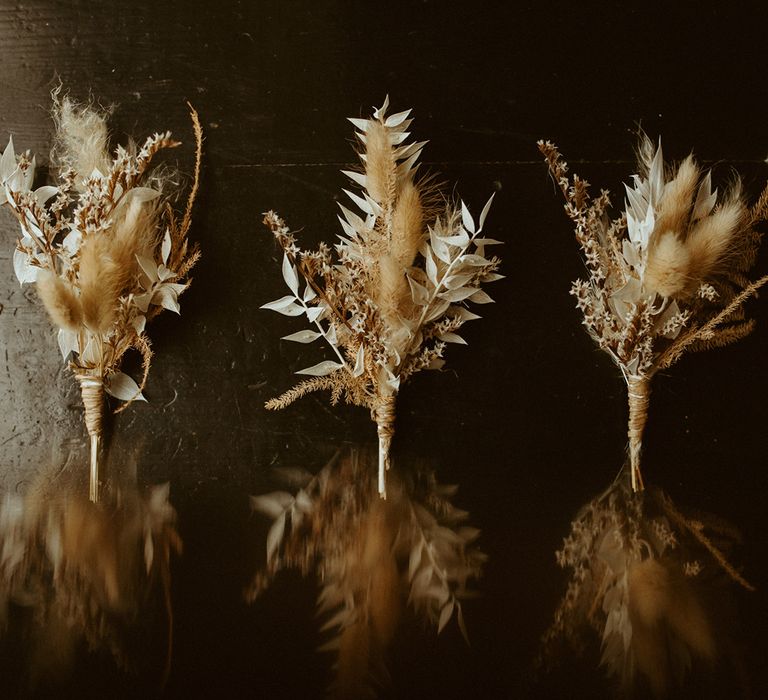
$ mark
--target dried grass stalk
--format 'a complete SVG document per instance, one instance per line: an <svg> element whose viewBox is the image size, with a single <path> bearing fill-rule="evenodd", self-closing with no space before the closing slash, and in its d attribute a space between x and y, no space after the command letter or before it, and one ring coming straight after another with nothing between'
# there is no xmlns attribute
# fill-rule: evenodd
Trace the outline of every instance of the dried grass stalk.
<svg viewBox="0 0 768 700"><path fill-rule="evenodd" d="M372 468L378 459L372 450L351 447L342 451L315 476L293 470L282 470L286 481L303 484L295 495L282 491L251 498L253 508L274 520L267 536L267 558L265 570L257 575L245 596L251 600L261 593L283 568L296 568L306 575L312 570L318 575L321 587L317 608L324 621L322 629L333 635L320 649L336 653L336 672L330 695L337 697L370 697L372 686L383 684L387 679L385 658L405 606L410 603L417 613L440 632L454 615L466 637L461 601L469 592L469 583L479 577L485 557L472 544L480 532L464 524L468 514L455 508L448 500L456 488L438 485L431 471L418 466L408 478L393 469L386 501L374 496Z"/></svg>
<svg viewBox="0 0 768 700"><path fill-rule="evenodd" d="M638 173L626 188L625 208L616 219L608 220L609 194L605 189L594 199L589 194L587 181L568 175L568 168L553 143L538 142L552 175L566 198L566 212L574 223L576 237L584 255L589 279L575 281L571 290L584 317L583 324L597 343L617 364L628 385L629 411L628 433L632 488L641 491L640 457L651 379L658 370L671 366L685 351L715 347L740 339L751 331L752 324L744 318L743 302L768 281L768 275L751 283L746 276L755 260L759 236L754 225L766 219L767 188L753 209L747 208L737 180L723 196L711 190L711 174L702 172L691 155L677 166L665 164L661 148L642 135L638 149Z"/></svg>
<svg viewBox="0 0 768 700"><path fill-rule="evenodd" d="M16 154L11 140L0 159L0 180L4 184L0 204L7 204L18 220L22 231L14 253L14 269L21 284L36 282L39 295L58 331L58 344L81 386L91 447L91 497L98 499L98 460L104 392L124 402L119 411L135 400L142 400L151 355L145 332L145 323L165 308L179 313L178 297L189 285L189 272L199 256L198 248L188 246L187 238L200 172L202 133L196 112L190 107L196 142L196 159L193 182L182 220L178 220L169 202L178 194L168 172L150 169L156 152L179 145L168 133L157 133L146 140L141 148L119 146L110 155L106 114L89 105L79 105L55 91L53 114L57 132L52 157L58 172L58 184L32 189L35 161L26 154ZM122 356L133 348L142 353L144 375L140 384L120 371Z"/></svg>
<svg viewBox="0 0 768 700"><path fill-rule="evenodd" d="M385 474L389 466L389 452L394 430L396 396L403 382L421 369L440 369L446 342L466 343L456 332L466 321L479 317L466 309L465 302L487 303L493 300L479 287L502 277L496 273L500 260L486 255L485 247L500 242L481 236L491 200L486 204L476 224L463 202L437 207L438 195L429 180L415 178L416 164L425 143L407 143L410 111L387 116L388 100L367 119L352 119L360 145L361 170L344 172L361 190L357 193L345 190L359 214L342 205L340 220L343 232L333 250L323 243L314 251L302 251L283 220L272 211L264 219L284 251L282 273L291 294L263 306L289 316L305 315L313 328L291 334L284 339L307 343L322 337L330 346L335 356L297 373L323 378L323 382L306 381L266 404L269 409L282 409L312 389L330 389L333 403L341 399L370 409L379 437L379 494L386 496Z"/></svg>

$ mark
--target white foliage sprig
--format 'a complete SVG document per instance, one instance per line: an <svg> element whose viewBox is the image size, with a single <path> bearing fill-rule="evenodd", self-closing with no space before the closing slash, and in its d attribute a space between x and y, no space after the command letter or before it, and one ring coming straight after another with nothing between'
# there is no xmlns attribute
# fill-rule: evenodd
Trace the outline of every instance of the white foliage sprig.
<svg viewBox="0 0 768 700"><path fill-rule="evenodd" d="M753 208L747 208L737 180L725 194L712 191L710 172L704 174L691 155L677 166L665 164L661 148L642 136L639 147L639 172L626 187L626 204L616 219L609 220L610 194L604 190L596 197L590 197L586 180L568 174L568 168L556 147L548 142L538 142L551 173L566 198L565 210L575 226L575 235L584 255L588 278L574 281L571 291L583 316L583 324L596 343L613 359L627 382L630 412L628 432L632 487L641 490L640 455L652 375L676 362L685 351L717 347L741 339L753 329L753 322L745 318L743 302L768 280L768 275L752 282L746 276L755 261L759 236L754 227L768 215L768 187Z"/></svg>
<svg viewBox="0 0 768 700"><path fill-rule="evenodd" d="M333 633L322 649L337 653L335 688L340 697L360 697L366 686L385 677L384 656L407 603L440 633L454 616L466 637L461 601L471 593L471 583L480 576L485 557L473 544L480 531L465 524L469 514L453 506L449 500L457 488L438 484L432 472L419 467L409 479L394 471L386 501L374 496L371 468L376 459L370 450L352 448L339 454L315 476L303 472L291 480L303 486L295 493L279 491L251 498L253 509L273 520L266 539L266 568L256 576L246 596L253 598L260 594L283 568L296 568L306 575L315 571L322 587L318 600L318 614L324 618L322 629Z"/></svg>
<svg viewBox="0 0 768 700"><path fill-rule="evenodd" d="M333 403L343 397L349 402L370 409L378 428L380 450L378 491L385 496L385 473L389 463L389 448L394 430L395 398L403 382L422 369L441 369L446 343L466 343L458 332L465 322L479 318L466 307L466 301L481 304L492 302L481 286L502 277L497 272L499 258L486 256L486 248L500 242L482 235L493 197L489 198L476 223L464 202L438 206L436 192L427 180L416 180L415 173L424 142L409 142L410 110L387 116L388 100L367 119L351 119L361 146L361 170L343 172L360 188L357 192L345 190L353 208L342 205L339 220L343 231L333 249L323 243L314 251L302 251L281 217L269 211L264 220L284 250L282 273L290 294L262 306L287 316L306 316L312 328L285 336L286 340L308 344L322 337L336 356L296 372L311 377L266 405L271 409L281 409L312 390L330 390Z"/></svg>
<svg viewBox="0 0 768 700"><path fill-rule="evenodd" d="M11 139L0 158L0 204L6 204L18 221L21 233L12 259L20 284L36 283L39 296L58 330L59 349L80 383L84 401L86 425L91 439L92 463L91 496L98 498L97 459L104 391L123 402L118 412L135 400L145 400L143 394L152 356L145 324L165 308L179 313L178 298L189 285L189 273L199 257L198 247L189 245L187 237L199 179L202 133L196 111L190 110L197 146L193 183L183 213L178 217L169 202L176 195L170 178L150 169L154 156L161 150L178 146L169 133L155 133L140 146L118 147L110 154L106 115L89 106L80 106L54 93L54 117L57 128L53 159L58 171L58 183L33 189L35 157L16 153ZM120 370L123 355L134 348L143 356L142 378L138 383Z"/></svg>

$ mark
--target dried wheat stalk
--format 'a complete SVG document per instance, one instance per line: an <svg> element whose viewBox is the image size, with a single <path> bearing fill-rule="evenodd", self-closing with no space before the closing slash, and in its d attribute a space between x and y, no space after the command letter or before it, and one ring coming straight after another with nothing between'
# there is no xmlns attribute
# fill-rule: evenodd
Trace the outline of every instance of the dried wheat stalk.
<svg viewBox="0 0 768 700"><path fill-rule="evenodd" d="M54 92L53 114L56 125L56 142L51 158L58 171L58 184L32 189L36 159L27 153L15 154L12 139L0 159L0 204L6 204L18 220L21 231L12 260L20 284L36 283L38 293L58 331L58 345L80 385L91 449L90 498L98 501L99 487L98 464L105 392L124 402L118 412L134 401L142 399L152 354L144 325L165 308L179 313L178 298L189 285L189 272L199 257L198 247L189 245L187 239L200 171L202 132L196 112L190 107L196 143L194 178L183 214L179 218L171 206L175 184L160 171L149 168L158 151L179 145L168 132L152 135L141 145L118 146L110 156L106 115L90 106L80 106ZM143 358L142 378L139 384L119 370L124 353L135 348Z"/></svg>
<svg viewBox="0 0 768 700"><path fill-rule="evenodd" d="M379 437L379 494L386 497L385 475L394 428L396 396L403 382L421 369L440 369L446 343L466 343L456 332L465 322L479 317L467 309L463 302L486 303L492 301L480 285L502 278L497 272L499 258L485 256L485 247L499 242L480 236L492 201L490 197L476 224L463 202L439 207L435 190L426 179L415 179L416 164L425 143L407 143L410 110L387 116L388 98L370 119L352 119L360 145L361 169L344 173L362 189L359 194L345 190L361 216L342 205L339 219L344 232L333 249L322 243L316 251L302 251L282 219L272 211L264 219L284 251L282 274L291 294L262 306L291 317L305 314L313 328L288 335L285 339L306 344L322 337L332 348L336 360L326 360L296 373L312 376L281 396L266 402L267 409L281 409L312 390L330 390L333 403L344 397L346 401L370 409Z"/></svg>
<svg viewBox="0 0 768 700"><path fill-rule="evenodd" d="M254 509L274 520L267 537L267 559L265 571L258 573L246 594L251 600L264 590L282 568L296 568L306 574L316 571L322 588L318 601L318 614L327 617L322 629L334 632L332 638L321 649L337 653L336 674L331 694L338 697L369 697L371 684L379 684L386 678L385 653L393 637L403 609L407 603L440 632L455 613L462 634L466 635L460 600L469 593L468 583L480 575L485 556L472 545L480 531L464 524L468 514L454 507L449 500L457 488L438 484L431 470L416 467L407 478L394 469L387 500L374 497L372 469L378 458L371 450L352 447L337 454L318 474L282 470L292 483L303 485L296 495L281 491L251 498Z"/></svg>
<svg viewBox="0 0 768 700"><path fill-rule="evenodd" d="M629 412L628 431L632 489L643 489L640 462L642 437L647 415L651 377L659 370L671 366L685 351L717 347L741 339L752 330L753 322L745 318L743 302L768 280L768 275L751 283L746 274L754 263L759 236L754 227L768 215L768 187L753 208L746 207L738 179L722 196L711 190L711 175L702 171L691 155L677 165L664 164L662 150L643 135L638 148L638 173L626 188L625 208L617 218L608 220L609 194L604 189L596 199L589 196L587 182L574 175L569 179L567 166L553 143L538 142L551 173L566 198L566 212L574 224L576 237L584 256L589 279L575 281L571 290L584 317L583 323L594 340L617 363L628 386Z"/></svg>

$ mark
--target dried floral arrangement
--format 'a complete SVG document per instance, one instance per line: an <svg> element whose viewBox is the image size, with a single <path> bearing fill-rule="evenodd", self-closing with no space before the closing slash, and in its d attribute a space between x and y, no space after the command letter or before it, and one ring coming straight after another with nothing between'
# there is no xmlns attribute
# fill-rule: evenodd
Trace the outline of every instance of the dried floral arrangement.
<svg viewBox="0 0 768 700"><path fill-rule="evenodd" d="M587 182L575 175L569 179L568 168L556 147L549 142L538 142L553 177L566 197L565 210L574 224L576 237L584 256L589 279L575 281L571 290L584 317L583 323L590 335L619 367L628 387L629 411L628 437L632 488L637 491L643 488L640 464L642 437L647 415L651 379L656 372L672 365L687 351L717 347L741 339L753 329L753 322L745 318L743 302L768 280L768 275L751 283L746 274L754 263L760 237L754 227L768 216L768 187L751 209L745 203L738 178L721 196L711 190L711 174L703 172L690 155L677 166L664 163L662 149L643 136L638 147L638 173L626 188L625 208L614 220L609 220L610 194L604 190L594 199L589 195Z"/></svg>
<svg viewBox="0 0 768 700"><path fill-rule="evenodd" d="M311 376L265 406L279 410L312 391L329 390L333 404L341 399L369 409L377 427L379 443L378 491L386 497L385 476L394 429L396 396L402 384L421 369L441 369L446 343L466 343L457 332L465 322L479 317L467 309L463 302L486 303L493 301L480 286L500 278L498 257L486 257L485 247L500 242L481 236L493 196L488 200L476 223L464 203L442 203L431 178L416 179L417 162L425 142L409 142L410 110L387 116L388 98L370 119L351 119L360 145L361 169L343 172L360 188L359 193L344 190L360 214L340 205L343 234L332 248L322 242L315 251L303 251L282 219L272 211L263 219L284 251L282 274L291 294L262 306L288 316L305 315L313 328L286 335L284 339L305 344L323 337L336 356L296 373Z"/></svg>
<svg viewBox="0 0 768 700"><path fill-rule="evenodd" d="M38 293L58 332L58 342L62 355L80 384L91 448L90 499L98 500L99 484L98 466L105 392L123 402L117 413L136 400L142 400L152 354L144 326L165 308L179 313L178 298L189 285L189 274L200 254L187 240L200 173L202 132L196 112L190 107L196 145L194 177L182 215L175 214L172 204L178 189L170 170L151 167L157 152L180 145L168 132L151 135L142 145L117 146L111 156L106 114L91 106L81 106L54 91L53 116L57 127L51 161L58 174L57 183L32 189L36 160L27 153L15 154L12 138L0 159L0 204L6 204L19 222L21 233L12 259L20 284L36 283ZM123 355L134 348L142 356L142 377L138 383L120 370Z"/></svg>
<svg viewBox="0 0 768 700"><path fill-rule="evenodd" d="M468 513L453 506L449 500L457 487L438 484L432 471L422 467L411 470L407 475L393 468L386 500L375 496L373 475L378 455L366 448L351 447L340 451L316 476L297 470L282 470L283 480L301 486L295 495L284 490L251 498L253 508L273 520L266 539L267 558L265 570L258 573L245 595L250 601L263 592L281 570L294 567L306 575L314 570L322 586L317 603L318 614L326 617L322 629L333 635L320 649L336 653L335 678L330 694L339 697L370 697L375 686L386 683L385 655L406 605L411 605L416 613L440 632L455 614L462 633L467 635L460 601L470 593L469 583L479 578L486 557L472 545L480 531L465 524Z"/></svg>
<svg viewBox="0 0 768 700"><path fill-rule="evenodd" d="M170 557L181 552L181 541L175 527L176 512L168 500L169 490L167 483L142 492L133 484L124 485L96 504L69 485L62 486L45 476L39 478L24 498L8 494L0 506L0 631L7 630L9 606L14 605L30 611L30 629L22 630L23 637L34 641L32 673L45 675L47 665L59 666L71 662L78 644L83 639L91 650L108 650L120 667L129 670L137 663L137 651L146 651L146 637L157 638L157 631L144 629L162 613L167 623L165 677L169 671L172 640Z"/></svg>
<svg viewBox="0 0 768 700"><path fill-rule="evenodd" d="M685 516L660 489L649 488L639 495L633 492L626 470L606 491L587 504L576 517L557 557L560 566L571 571L568 587L544 640L542 662L553 657L561 640L567 640L576 650L584 647L584 629L590 627L600 636L602 647L601 665L616 679L627 696L645 684L656 697L667 697L680 687L693 662L712 667L727 654L723 629L719 629L710 603L721 596L730 580L750 591L755 590L728 561L724 552L740 541L738 532L727 523L710 515Z"/></svg>
<svg viewBox="0 0 768 700"><path fill-rule="evenodd" d="M642 438L647 415L651 377L658 371L669 367L687 351L717 347L742 338L751 331L754 323L746 318L742 304L768 280L765 276L751 283L747 274L754 263L760 237L754 227L768 215L768 187L751 209L746 205L737 179L723 196L712 190L710 173L703 174L691 155L675 167L664 163L661 148L643 136L638 149L640 171L626 187L626 206L617 218L609 220L609 192L591 198L586 180L568 177L568 167L551 142L538 143L566 200L566 212L573 222L589 276L571 287L589 334L619 367L629 389L629 459L612 486L580 510L557 557L559 565L572 571L568 588L544 641L544 657L551 657L558 640L564 637L579 647L584 629L591 627L600 635L603 667L619 680L626 695L645 684L657 698L676 692L693 660L712 666L723 653L709 598L717 594L723 583L734 582L751 591L752 587L728 561L725 553L738 538L737 531L711 516L687 518L674 506L670 498L658 489L645 489L640 469Z"/></svg>

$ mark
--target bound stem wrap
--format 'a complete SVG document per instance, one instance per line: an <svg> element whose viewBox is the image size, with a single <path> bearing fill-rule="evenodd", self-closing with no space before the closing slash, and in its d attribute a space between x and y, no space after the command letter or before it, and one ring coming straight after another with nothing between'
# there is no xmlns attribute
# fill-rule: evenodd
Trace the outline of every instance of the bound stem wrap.
<svg viewBox="0 0 768 700"><path fill-rule="evenodd" d="M381 498L386 499L386 480L385 473L390 467L390 450L392 438L394 434L395 408L395 395L380 397L378 404L371 411L372 419L377 423L379 461L378 480L378 491Z"/></svg>
<svg viewBox="0 0 768 700"><path fill-rule="evenodd" d="M631 375L627 378L629 411L628 430L630 465L631 483L634 493L644 489L640 468L640 458L643 434L647 419L650 391L650 377L635 375Z"/></svg>
<svg viewBox="0 0 768 700"><path fill-rule="evenodd" d="M85 423L90 439L90 472L89 497L92 502L99 502L99 465L98 461L100 440L102 429L102 420L104 393L102 378L89 375L78 375L77 379L80 384L82 398L84 406L84 415Z"/></svg>

